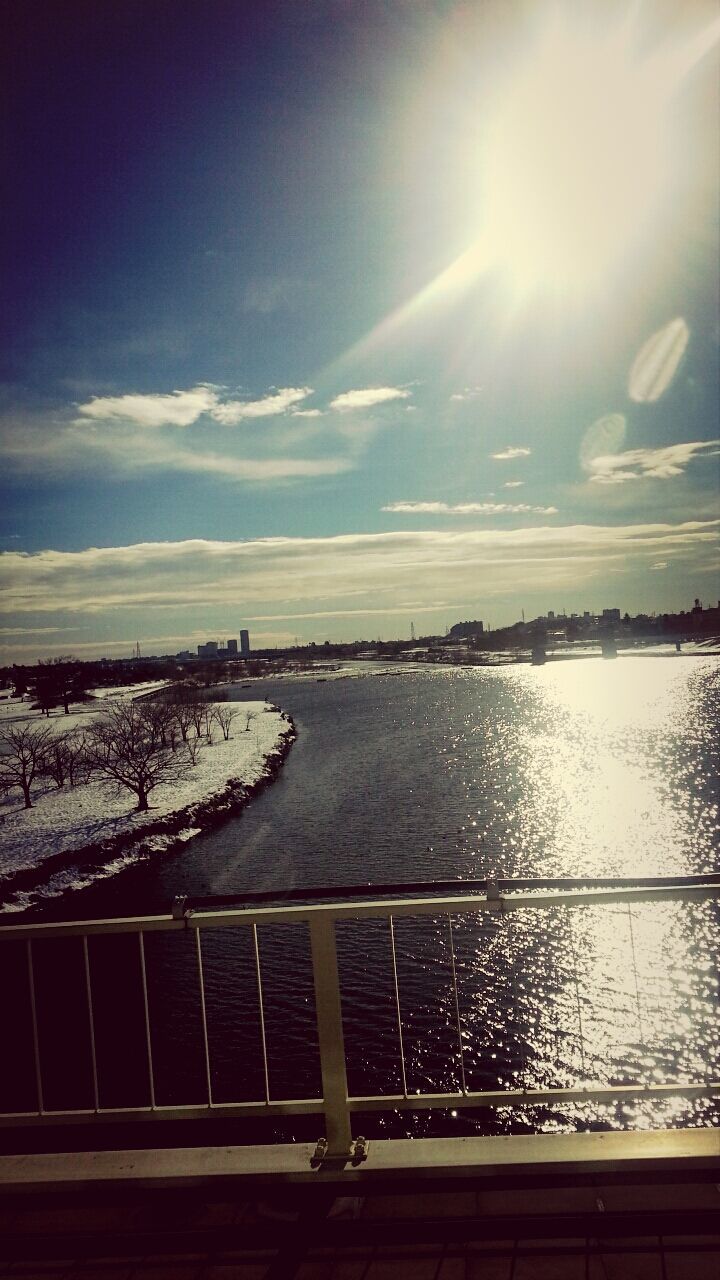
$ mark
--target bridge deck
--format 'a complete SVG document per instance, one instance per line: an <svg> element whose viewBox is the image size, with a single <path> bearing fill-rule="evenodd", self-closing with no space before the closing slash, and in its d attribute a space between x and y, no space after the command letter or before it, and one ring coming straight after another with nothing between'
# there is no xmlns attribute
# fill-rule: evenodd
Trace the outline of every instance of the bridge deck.
<svg viewBox="0 0 720 1280"><path fill-rule="evenodd" d="M275 1147L225 1147L6 1156L0 1158L0 1274L60 1280L163 1280L221 1280L449 1280L631 1280L717 1280L720 1270L720 1129L689 1132L604 1133L375 1142L362 1165L340 1162L312 1168L310 1144Z"/></svg>

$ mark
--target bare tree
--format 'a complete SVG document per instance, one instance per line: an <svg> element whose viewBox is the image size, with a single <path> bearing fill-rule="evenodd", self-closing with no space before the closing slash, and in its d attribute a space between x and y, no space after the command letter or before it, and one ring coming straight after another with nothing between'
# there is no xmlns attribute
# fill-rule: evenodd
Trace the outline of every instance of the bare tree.
<svg viewBox="0 0 720 1280"><path fill-rule="evenodd" d="M198 735L188 737L184 747L186 753L193 766L196 765L200 751L204 749L208 744L208 738L204 739Z"/></svg>
<svg viewBox="0 0 720 1280"><path fill-rule="evenodd" d="M237 717L239 713L237 709L227 705L219 705L214 708L213 717L220 727L225 741L229 740L231 726L233 722Z"/></svg>
<svg viewBox="0 0 720 1280"><path fill-rule="evenodd" d="M70 749L68 755L68 772L67 776L68 782L71 787L79 783L87 783L92 775L93 769L87 734L83 731L76 730L69 734L70 742Z"/></svg>
<svg viewBox="0 0 720 1280"><path fill-rule="evenodd" d="M205 702L202 723L208 744L212 743L212 726L216 718L213 704Z"/></svg>
<svg viewBox="0 0 720 1280"><path fill-rule="evenodd" d="M72 734L63 732L53 734L47 745L43 761L42 772L54 781L58 789L62 789L69 778L73 751Z"/></svg>
<svg viewBox="0 0 720 1280"><path fill-rule="evenodd" d="M42 772L45 762L47 750L54 734L49 727L8 725L0 733L0 783L4 789L20 787L24 800L24 806L27 810L32 807L30 788L36 777Z"/></svg>
<svg viewBox="0 0 720 1280"><path fill-rule="evenodd" d="M45 755L42 770L45 776L51 778L59 789L63 788L66 782L71 788L79 781L87 782L91 773L91 767L87 757L87 747L85 735L76 729L56 733L50 738Z"/></svg>
<svg viewBox="0 0 720 1280"><path fill-rule="evenodd" d="M191 716L191 722L195 730L197 737L202 736L203 732L208 730L209 703L197 693L194 698L189 704Z"/></svg>
<svg viewBox="0 0 720 1280"><path fill-rule="evenodd" d="M245 731L249 732L251 723L257 718L257 713L252 710L245 710L244 713L246 720L245 727Z"/></svg>
<svg viewBox="0 0 720 1280"><path fill-rule="evenodd" d="M183 743L187 743L190 729L193 725L198 733L197 725L202 714L201 708L205 706L195 687L187 684L178 684L163 692L158 701L169 707L176 729L179 733Z"/></svg>
<svg viewBox="0 0 720 1280"><path fill-rule="evenodd" d="M42 709L46 709L42 703L43 699L51 699L51 706L55 706L58 702L62 703L65 714L69 715L69 702L84 699L89 677L82 664L71 655L64 655L39 661L35 677L36 690Z"/></svg>
<svg viewBox="0 0 720 1280"><path fill-rule="evenodd" d="M187 742L190 728L193 723L193 714L192 707L189 701L185 699L172 704L172 713L183 742Z"/></svg>
<svg viewBox="0 0 720 1280"><path fill-rule="evenodd" d="M104 780L120 789L127 788L138 798L137 811L144 812L149 810L148 796L160 784L177 780L185 776L192 762L187 751L179 752L162 745L161 737L145 704L118 702L109 708L89 729L90 756L96 773Z"/></svg>
<svg viewBox="0 0 720 1280"><path fill-rule="evenodd" d="M167 701L151 699L153 700L143 700L142 705L143 713L159 740L161 747L170 746L174 751L176 743L177 726L173 707Z"/></svg>

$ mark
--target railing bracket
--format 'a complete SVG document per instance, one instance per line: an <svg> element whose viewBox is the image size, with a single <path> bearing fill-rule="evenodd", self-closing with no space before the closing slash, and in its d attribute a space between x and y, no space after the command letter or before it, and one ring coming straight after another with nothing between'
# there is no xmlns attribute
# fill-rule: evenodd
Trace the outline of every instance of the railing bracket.
<svg viewBox="0 0 720 1280"><path fill-rule="evenodd" d="M369 1140L361 1136L352 1141L350 1148L347 1152L330 1152L327 1138L322 1138L317 1141L310 1163L312 1168L317 1168L324 1164L343 1164L349 1162L356 1166L368 1158Z"/></svg>
<svg viewBox="0 0 720 1280"><path fill-rule="evenodd" d="M184 919L186 914L187 895L178 895L173 899L172 906L172 919Z"/></svg>
<svg viewBox="0 0 720 1280"><path fill-rule="evenodd" d="M491 904L494 910L502 913L504 904L496 881L488 879L486 883L486 897L488 904Z"/></svg>
<svg viewBox="0 0 720 1280"><path fill-rule="evenodd" d="M367 1159L368 1155L369 1141L360 1135L355 1141L353 1145L351 1159L353 1164L358 1164Z"/></svg>

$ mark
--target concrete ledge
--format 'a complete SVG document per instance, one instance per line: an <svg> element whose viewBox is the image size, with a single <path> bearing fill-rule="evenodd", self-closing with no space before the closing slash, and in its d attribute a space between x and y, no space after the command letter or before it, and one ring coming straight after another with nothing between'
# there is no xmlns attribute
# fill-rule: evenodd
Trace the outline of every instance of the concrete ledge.
<svg viewBox="0 0 720 1280"><path fill-rule="evenodd" d="M587 1176L629 1178L634 1181L661 1178L720 1180L720 1129L668 1130L645 1132L617 1132L370 1141L368 1158L360 1164L332 1160L312 1168L313 1144L237 1146L39 1154L15 1154L0 1157L0 1195L97 1190L192 1188L219 1190L227 1183L359 1184L369 1192L376 1185L419 1179L449 1182L465 1178L488 1185L510 1176L559 1182L564 1178Z"/></svg>

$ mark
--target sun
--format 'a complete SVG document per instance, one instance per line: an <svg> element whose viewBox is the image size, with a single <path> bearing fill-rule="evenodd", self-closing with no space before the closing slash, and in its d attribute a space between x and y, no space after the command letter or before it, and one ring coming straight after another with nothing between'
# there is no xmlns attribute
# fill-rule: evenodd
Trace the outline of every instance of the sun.
<svg viewBox="0 0 720 1280"><path fill-rule="evenodd" d="M556 21L503 87L490 117L480 156L484 240L491 258L510 273L515 289L522 293L546 287L562 293L586 292L615 272L652 230L669 188L672 166L672 141L668 107L675 85L665 59L640 61L634 57L627 25L601 36L596 30L568 28Z"/></svg>
<svg viewBox="0 0 720 1280"><path fill-rule="evenodd" d="M693 8L656 42L642 28L642 9L634 3L620 19L615 6L539 8L539 24L516 45L493 52L497 68L490 76L488 59L477 67L478 80L492 79L492 89L459 81L451 93L453 128L442 133L443 173L457 171L458 230L453 243L467 246L449 258L446 266L333 362L332 373L356 364L406 337L408 329L440 316L492 277L506 283L510 318L539 297L576 313L600 296L617 297L620 287L636 280L647 252L655 253L655 270L673 256L679 246L664 240L686 174L708 154L708 136L694 137L678 109L679 91L688 77L720 43L720 17L698 26ZM656 252L660 244L666 252L662 263Z"/></svg>

